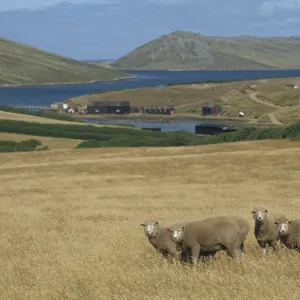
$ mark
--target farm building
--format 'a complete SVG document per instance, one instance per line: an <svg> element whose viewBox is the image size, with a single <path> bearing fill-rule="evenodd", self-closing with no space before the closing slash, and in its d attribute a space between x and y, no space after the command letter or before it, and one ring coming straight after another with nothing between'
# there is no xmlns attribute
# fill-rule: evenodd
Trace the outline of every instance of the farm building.
<svg viewBox="0 0 300 300"><path fill-rule="evenodd" d="M162 129L158 127L159 128L155 128L143 127L142 130L156 131L157 131L161 132L162 130Z"/></svg>
<svg viewBox="0 0 300 300"><path fill-rule="evenodd" d="M230 132L238 130L238 128L231 124L201 124L195 126L195 134L206 134L210 135L219 134Z"/></svg>
<svg viewBox="0 0 300 300"><path fill-rule="evenodd" d="M130 102L126 101L99 101L88 104L86 107L86 112L89 114L129 114L130 112Z"/></svg>
<svg viewBox="0 0 300 300"><path fill-rule="evenodd" d="M142 110L144 114L150 114L167 115L171 115L175 114L175 108L173 107L143 107Z"/></svg>
<svg viewBox="0 0 300 300"><path fill-rule="evenodd" d="M43 111L49 109L49 107L35 106L17 106L17 108L27 111L36 112Z"/></svg>
<svg viewBox="0 0 300 300"><path fill-rule="evenodd" d="M202 106L202 114L203 116L208 115L221 115L223 112L222 107L220 105L216 104L206 104Z"/></svg>
<svg viewBox="0 0 300 300"><path fill-rule="evenodd" d="M300 88L300 84L287 84L286 87L288 89L296 89Z"/></svg>

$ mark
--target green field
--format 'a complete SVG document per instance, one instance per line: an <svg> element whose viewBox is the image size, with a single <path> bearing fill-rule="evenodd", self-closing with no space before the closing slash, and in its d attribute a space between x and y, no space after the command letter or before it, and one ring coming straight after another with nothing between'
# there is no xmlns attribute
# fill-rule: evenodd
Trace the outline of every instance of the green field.
<svg viewBox="0 0 300 300"><path fill-rule="evenodd" d="M92 64L85 63L53 54L42 50L0 38L0 85L25 85L29 84L33 85L48 84L58 84L82 82L83 83L96 81L115 80L132 76L121 72L114 71Z"/></svg>

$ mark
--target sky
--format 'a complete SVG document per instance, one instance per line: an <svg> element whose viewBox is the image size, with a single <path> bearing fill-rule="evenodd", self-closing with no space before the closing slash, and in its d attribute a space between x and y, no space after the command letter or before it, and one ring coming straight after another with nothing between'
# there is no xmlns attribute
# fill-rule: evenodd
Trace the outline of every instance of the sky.
<svg viewBox="0 0 300 300"><path fill-rule="evenodd" d="M300 36L300 0L168 0L71 0L63 2L56 0L0 0L0 36L12 40L33 46L62 55L77 59L116 59L148 41L177 30L191 31L210 36L226 36L249 35L261 37L276 36Z"/></svg>

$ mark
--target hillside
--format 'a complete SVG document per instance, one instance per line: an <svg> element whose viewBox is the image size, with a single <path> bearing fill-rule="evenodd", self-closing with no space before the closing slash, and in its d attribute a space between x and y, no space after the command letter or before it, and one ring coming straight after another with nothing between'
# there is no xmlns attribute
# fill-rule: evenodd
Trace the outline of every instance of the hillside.
<svg viewBox="0 0 300 300"><path fill-rule="evenodd" d="M121 79L122 78L132 76L121 72L113 71L96 65L78 61L57 55L35 48L0 38L0 85L12 85L35 84L52 84L56 83L61 84L65 83L84 82Z"/></svg>
<svg viewBox="0 0 300 300"><path fill-rule="evenodd" d="M278 253L263 256L254 236L254 223L251 212L255 206L264 206L271 211L281 211L290 218L298 218L300 210L300 183L299 179L300 161L299 142L279 141L251 142L199 147L157 148L119 148L84 150L62 150L27 153L0 153L1 209L0 225L1 229L0 241L1 247L0 299L44 300L87 299L113 300L146 299L168 300L188 299L192 300L227 299L235 300L246 299L299 299L300 254L295 251L284 249ZM234 262L223 252L218 253L215 261L202 264L193 269L179 264L172 265L162 262L148 241L140 224L146 219L154 219L165 225L188 220L195 220L233 213L248 220L251 227L245 244L246 254L242 263Z"/></svg>
<svg viewBox="0 0 300 300"><path fill-rule="evenodd" d="M276 68L293 68L300 67L300 38L260 38L249 36L230 37L226 38L222 37L211 37L191 32L177 31L163 36L137 48L131 52L112 63L113 67L119 69L253 69Z"/></svg>

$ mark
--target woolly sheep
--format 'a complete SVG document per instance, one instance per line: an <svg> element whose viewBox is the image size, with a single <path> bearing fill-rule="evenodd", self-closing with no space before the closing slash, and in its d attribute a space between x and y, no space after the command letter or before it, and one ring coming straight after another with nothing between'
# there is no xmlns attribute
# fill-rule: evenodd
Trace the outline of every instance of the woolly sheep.
<svg viewBox="0 0 300 300"><path fill-rule="evenodd" d="M273 212L272 214L268 212L268 210L262 207L256 207L252 212L253 217L255 221L254 234L259 245L263 250L264 255L270 247L274 250L278 250L277 243L279 241L279 237L278 233L276 229L275 221L280 218L285 216L281 213L277 213Z"/></svg>
<svg viewBox="0 0 300 300"><path fill-rule="evenodd" d="M178 247L176 243L172 240L170 232L164 227L160 226L159 225L158 221L152 220L147 220L140 224L144 229L145 235L147 236L148 240L153 247L166 258L170 261L174 261L175 258L179 258L179 254L178 251L180 251L180 247Z"/></svg>
<svg viewBox="0 0 300 300"><path fill-rule="evenodd" d="M199 221L190 222L183 225L181 223L167 228L172 234L172 239L185 251L191 253L192 264L197 264L200 251L215 253L221 250L225 250L227 254L234 258L242 257L241 235L240 237L241 230L236 221L231 219L231 217L220 216Z"/></svg>
<svg viewBox="0 0 300 300"><path fill-rule="evenodd" d="M189 262L191 254L187 251L182 251L181 247L180 247L172 240L172 236L171 232L167 230L167 228L159 225L158 221L152 220L145 220L141 225L144 229L145 234L147 237L150 244L170 262L175 261L173 260L178 259L182 262ZM214 255L214 253L207 252L199 253L199 258L209 257Z"/></svg>
<svg viewBox="0 0 300 300"><path fill-rule="evenodd" d="M244 255L245 251L245 247L244 243L248 234L250 230L250 226L249 222L245 219L239 216L230 216L230 219L236 221L240 228L240 241L242 254Z"/></svg>
<svg viewBox="0 0 300 300"><path fill-rule="evenodd" d="M280 240L286 247L290 249L294 249L298 251L300 251L300 219L293 220L289 220L286 218L279 218L274 222L276 226L277 231L279 235Z"/></svg>

